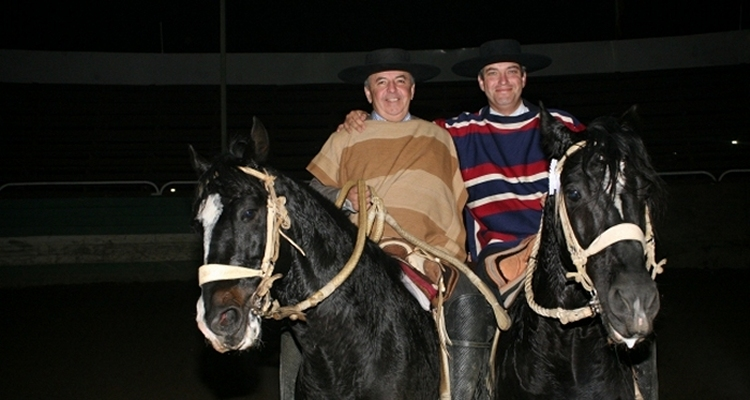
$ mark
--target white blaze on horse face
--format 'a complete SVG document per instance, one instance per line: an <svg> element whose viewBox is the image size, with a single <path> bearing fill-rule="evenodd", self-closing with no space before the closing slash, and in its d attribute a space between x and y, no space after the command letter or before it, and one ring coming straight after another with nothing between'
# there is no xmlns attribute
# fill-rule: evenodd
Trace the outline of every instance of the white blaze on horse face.
<svg viewBox="0 0 750 400"><path fill-rule="evenodd" d="M623 190L625 186L626 180L624 172L624 168L625 164L623 160L619 164L619 170L618 170L616 186L615 191L615 204L620 214L621 218L624 218L624 214L621 197Z"/></svg>
<svg viewBox="0 0 750 400"><path fill-rule="evenodd" d="M616 181L614 190L615 190L614 200L615 206L619 213L622 219L624 217L624 213L623 209L621 196L623 190L625 186L626 180L624 173L624 162L621 161L619 165L619 169L617 173ZM604 188L605 192L609 192L611 188L609 184L610 180L610 172L608 169L605 173L603 180Z"/></svg>
<svg viewBox="0 0 750 400"><path fill-rule="evenodd" d="M209 249L212 237L212 232L222 212L223 208L220 195L216 194L210 194L201 204L197 216L203 227L204 263L206 263L209 253Z"/></svg>

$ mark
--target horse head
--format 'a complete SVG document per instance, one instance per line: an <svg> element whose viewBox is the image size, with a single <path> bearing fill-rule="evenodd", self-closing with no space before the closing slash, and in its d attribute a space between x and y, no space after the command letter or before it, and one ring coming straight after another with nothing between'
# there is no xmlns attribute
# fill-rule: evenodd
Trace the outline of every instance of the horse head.
<svg viewBox="0 0 750 400"><path fill-rule="evenodd" d="M247 174L239 168L246 167L258 170L267 158L269 149L267 132L259 120L255 119L249 135L234 134L231 139L226 153L219 156L211 163L203 159L191 148L193 166L199 176L194 207L194 226L202 233L203 241L204 268L215 265L221 268L219 272L201 271L202 294L197 303L197 322L200 330L218 352L248 349L259 340L261 331L261 318L258 314L256 298L258 286L263 277L262 264L266 239L266 224L268 189L261 180ZM216 275L206 279L205 274Z"/></svg>
<svg viewBox="0 0 750 400"><path fill-rule="evenodd" d="M659 294L650 269L660 270L660 266L653 263L653 244L651 217L656 210L663 192L663 185L652 166L642 141L634 132L633 124L635 112L633 107L622 118L604 117L594 120L584 132L574 133L542 107L541 120L544 148L548 155L558 163L550 173L550 181L560 183L552 186L545 210L557 212L556 227L560 243L564 242L571 257L563 260L567 274L582 283L596 303L593 308L599 312L610 339L616 343L624 343L631 347L652 333L654 320L660 307Z"/></svg>

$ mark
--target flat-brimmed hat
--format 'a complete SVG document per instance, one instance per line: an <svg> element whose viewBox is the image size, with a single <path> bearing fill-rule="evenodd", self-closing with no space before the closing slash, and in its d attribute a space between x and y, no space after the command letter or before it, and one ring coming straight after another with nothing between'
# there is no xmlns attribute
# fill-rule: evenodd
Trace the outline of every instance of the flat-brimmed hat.
<svg viewBox="0 0 750 400"><path fill-rule="evenodd" d="M379 72L396 70L409 72L417 83L428 80L437 76L440 72L439 68L432 65L415 63L411 62L409 53L403 49L393 48L386 48L384 49L374 50L366 55L364 64L347 68L338 73L338 78L345 82L363 84L368 77L373 74Z"/></svg>
<svg viewBox="0 0 750 400"><path fill-rule="evenodd" d="M522 53L519 41L508 39L499 39L497 40L489 41L482 44L479 49L479 56L468 59L457 63L452 67L452 71L459 76L470 77L476 77L481 69L487 65L499 62L515 62L523 66L527 72L532 72L543 69L551 64L552 60L548 57L543 55L528 53Z"/></svg>

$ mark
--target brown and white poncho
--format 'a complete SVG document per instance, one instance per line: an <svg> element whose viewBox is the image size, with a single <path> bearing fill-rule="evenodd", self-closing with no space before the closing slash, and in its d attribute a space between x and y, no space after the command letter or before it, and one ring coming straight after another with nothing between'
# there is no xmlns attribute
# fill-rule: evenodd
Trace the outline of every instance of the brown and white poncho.
<svg viewBox="0 0 750 400"><path fill-rule="evenodd" d="M467 195L461 175L453 141L447 131L433 123L418 119L403 122L366 121L366 130L361 133L349 133L345 131L333 133L307 168L324 185L340 188L349 181L363 179L383 201L389 213L405 230L433 246L440 247L460 260L466 260L465 246L466 232L461 218ZM383 237L400 237L391 227L386 225ZM356 222L356 215L351 218Z"/></svg>

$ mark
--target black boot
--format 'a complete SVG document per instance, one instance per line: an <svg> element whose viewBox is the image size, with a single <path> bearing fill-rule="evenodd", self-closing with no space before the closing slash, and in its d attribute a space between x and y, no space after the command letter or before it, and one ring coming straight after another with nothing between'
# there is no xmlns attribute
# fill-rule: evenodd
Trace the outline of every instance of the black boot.
<svg viewBox="0 0 750 400"><path fill-rule="evenodd" d="M446 329L451 342L448 347L449 359L451 394L452 400L464 400L489 399L491 394L487 386L487 379L490 373L489 360L495 328L494 315L486 299L469 281L465 276L461 276L454 291L445 304L445 313Z"/></svg>

